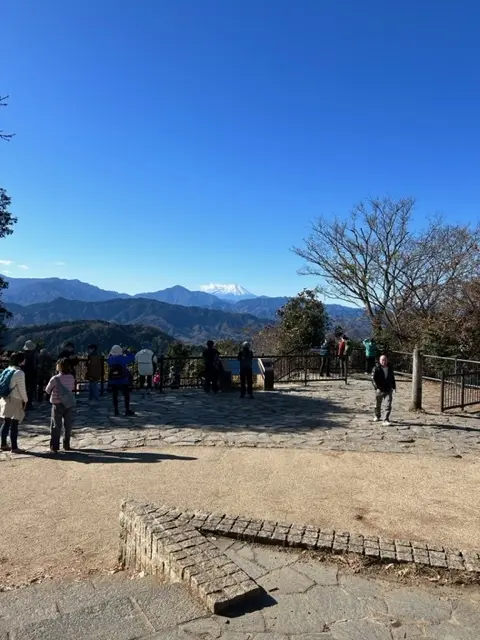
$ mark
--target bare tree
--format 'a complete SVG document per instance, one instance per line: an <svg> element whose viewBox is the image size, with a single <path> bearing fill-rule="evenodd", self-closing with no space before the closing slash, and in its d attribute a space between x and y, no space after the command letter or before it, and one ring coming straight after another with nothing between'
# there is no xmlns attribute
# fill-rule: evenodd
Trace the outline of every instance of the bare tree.
<svg viewBox="0 0 480 640"><path fill-rule="evenodd" d="M369 200L354 207L347 220L328 220L321 218L316 221L304 247L294 248L294 252L307 262L301 273L318 276L324 281L323 291L326 295L349 302L361 303L372 323L389 327L398 338L406 338L405 316L415 313L428 317L437 312L449 294L457 290L459 285L479 273L479 254L480 230L460 225L445 225L440 218L432 221L423 233L414 233L411 229L411 218L415 202L413 198L403 198L396 201L389 198Z"/></svg>
<svg viewBox="0 0 480 640"><path fill-rule="evenodd" d="M4 132L4 131L0 129L0 140L9 141L10 141L14 134L8 134ZM9 96L8 95L6 96L0 96L0 107L6 107L8 104L8 100Z"/></svg>

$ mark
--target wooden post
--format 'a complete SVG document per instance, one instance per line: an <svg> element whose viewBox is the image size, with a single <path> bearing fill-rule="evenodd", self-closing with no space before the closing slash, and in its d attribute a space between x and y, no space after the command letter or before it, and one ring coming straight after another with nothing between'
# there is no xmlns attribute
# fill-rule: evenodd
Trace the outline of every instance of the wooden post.
<svg viewBox="0 0 480 640"><path fill-rule="evenodd" d="M422 389L423 367L423 357L422 353L416 345L413 352L412 381L412 402L410 407L410 411L418 411L422 410Z"/></svg>

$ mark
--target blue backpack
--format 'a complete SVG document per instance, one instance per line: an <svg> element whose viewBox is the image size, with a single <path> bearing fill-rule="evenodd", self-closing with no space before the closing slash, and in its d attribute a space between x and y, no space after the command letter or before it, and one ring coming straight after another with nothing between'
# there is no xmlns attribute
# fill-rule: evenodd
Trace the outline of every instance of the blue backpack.
<svg viewBox="0 0 480 640"><path fill-rule="evenodd" d="M11 381L16 369L9 367L1 372L0 377L0 398L7 398L11 391Z"/></svg>

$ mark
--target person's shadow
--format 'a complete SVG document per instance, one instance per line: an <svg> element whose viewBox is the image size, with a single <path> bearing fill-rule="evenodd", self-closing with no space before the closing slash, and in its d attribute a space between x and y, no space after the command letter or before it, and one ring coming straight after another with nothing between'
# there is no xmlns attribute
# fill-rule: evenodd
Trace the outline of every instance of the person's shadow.
<svg viewBox="0 0 480 640"><path fill-rule="evenodd" d="M190 456L180 456L169 454L137 451L133 452L121 451L108 451L100 449L88 448L90 449L79 449L66 452L60 450L56 455L49 452L24 452L30 456L40 458L63 461L72 461L86 464L95 463L156 463L168 460L172 460L193 461L198 459Z"/></svg>

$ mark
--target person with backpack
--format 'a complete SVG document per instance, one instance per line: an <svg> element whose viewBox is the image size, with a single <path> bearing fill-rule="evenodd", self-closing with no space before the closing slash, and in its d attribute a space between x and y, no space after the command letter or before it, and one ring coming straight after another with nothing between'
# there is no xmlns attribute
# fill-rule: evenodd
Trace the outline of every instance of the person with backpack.
<svg viewBox="0 0 480 640"><path fill-rule="evenodd" d="M135 356L130 353L125 353L121 346L115 344L111 350L107 361L109 370L108 375L108 385L112 392L114 411L115 416L119 416L119 405L118 401L120 392L124 395L125 409L125 416L134 416L135 414L130 408L130 391L129 387L130 381L129 371L127 367L135 361Z"/></svg>
<svg viewBox="0 0 480 640"><path fill-rule="evenodd" d="M155 369L156 369L157 359L153 351L149 347L148 343L144 343L141 350L136 354L135 359L137 366L139 377L139 385L143 391L146 383L147 391L151 391L152 387L152 380Z"/></svg>
<svg viewBox="0 0 480 640"><path fill-rule="evenodd" d="M240 370L241 398L245 397L246 393L248 393L249 397L253 399L253 361L254 355L252 350L251 350L249 342L244 342L237 358L240 363Z"/></svg>
<svg viewBox="0 0 480 640"><path fill-rule="evenodd" d="M350 341L346 335L344 334L341 339L338 345L338 355L340 363L341 373L342 379L346 374L346 370L348 366L348 357L351 352L351 345Z"/></svg>
<svg viewBox="0 0 480 640"><path fill-rule="evenodd" d="M60 437L63 429L64 433L63 442L63 448L66 452L71 450L70 441L76 403L75 391L75 379L73 375L70 363L67 358L63 358L57 361L56 368L58 373L51 378L46 388L46 393L50 395L50 401L52 405L51 424L50 450L53 454L57 454L60 447Z"/></svg>
<svg viewBox="0 0 480 640"><path fill-rule="evenodd" d="M25 408L28 401L25 380L25 373L21 368L25 361L25 353L13 353L10 358L10 365L0 375L0 417L4 420L1 431L1 450L18 454L23 452L18 447L18 427L25 416ZM10 447L7 443L8 436L10 436Z"/></svg>
<svg viewBox="0 0 480 640"><path fill-rule="evenodd" d="M102 358L97 351L98 348L96 344L91 344L87 346L88 353L86 367L86 375L85 377L89 384L89 403L98 402L100 398L99 383L102 378L102 373L103 365Z"/></svg>

